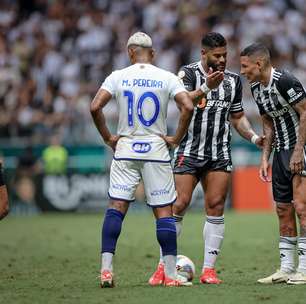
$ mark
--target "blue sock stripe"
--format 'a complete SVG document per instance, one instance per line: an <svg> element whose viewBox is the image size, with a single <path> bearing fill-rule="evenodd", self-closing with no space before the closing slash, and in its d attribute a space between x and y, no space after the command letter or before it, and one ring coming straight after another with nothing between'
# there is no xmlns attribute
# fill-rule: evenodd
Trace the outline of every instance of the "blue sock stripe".
<svg viewBox="0 0 306 304"><path fill-rule="evenodd" d="M156 221L156 232L157 238L162 250L163 256L166 255L176 255L177 253L177 246L175 220L171 217L166 217L168 218L161 218L157 220Z"/></svg>
<svg viewBox="0 0 306 304"><path fill-rule="evenodd" d="M105 216L107 217L108 216L116 216L120 218L122 220L123 220L125 215L119 211L115 209L108 209L106 212Z"/></svg>

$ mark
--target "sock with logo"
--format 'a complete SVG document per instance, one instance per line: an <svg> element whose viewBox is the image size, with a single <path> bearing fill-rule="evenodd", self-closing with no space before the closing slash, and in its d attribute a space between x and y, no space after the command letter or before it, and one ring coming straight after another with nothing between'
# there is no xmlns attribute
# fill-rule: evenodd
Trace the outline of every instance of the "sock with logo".
<svg viewBox="0 0 306 304"><path fill-rule="evenodd" d="M217 257L220 251L221 246L223 241L225 227L224 222L224 216L207 216L203 231L204 249L204 259L203 268L214 268Z"/></svg>
<svg viewBox="0 0 306 304"><path fill-rule="evenodd" d="M297 241L297 237L294 237L280 236L279 243L280 259L281 265L280 269L281 271L289 273L294 271L295 269L295 264L294 259Z"/></svg>

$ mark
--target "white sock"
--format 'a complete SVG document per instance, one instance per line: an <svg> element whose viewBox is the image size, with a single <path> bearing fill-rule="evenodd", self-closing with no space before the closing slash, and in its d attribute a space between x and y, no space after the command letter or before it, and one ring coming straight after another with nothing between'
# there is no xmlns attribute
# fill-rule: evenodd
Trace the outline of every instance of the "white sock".
<svg viewBox="0 0 306 304"><path fill-rule="evenodd" d="M177 215L173 215L174 220L175 218L176 233L177 239L180 236L182 228L182 224L183 216ZM164 261L161 246L160 248L160 258L159 263L164 263Z"/></svg>
<svg viewBox="0 0 306 304"><path fill-rule="evenodd" d="M217 257L220 251L224 235L225 226L224 223L224 216L207 216L206 221L204 225L203 231L204 249L204 259L203 268L214 268Z"/></svg>
<svg viewBox="0 0 306 304"><path fill-rule="evenodd" d="M177 256L171 255L166 255L162 258L164 259L165 269L165 276L172 279L176 279L177 278L177 274L176 265Z"/></svg>
<svg viewBox="0 0 306 304"><path fill-rule="evenodd" d="M300 237L298 240L298 256L299 260L298 271L303 273L306 274L306 237Z"/></svg>
<svg viewBox="0 0 306 304"><path fill-rule="evenodd" d="M113 253L105 252L103 254L102 252L101 259L101 272L105 270L111 271L112 273L113 269L112 263L113 259Z"/></svg>
<svg viewBox="0 0 306 304"><path fill-rule="evenodd" d="M280 270L286 272L293 272L295 269L295 264L294 259L297 241L297 237L290 237L280 236L279 244L280 256L281 265Z"/></svg>

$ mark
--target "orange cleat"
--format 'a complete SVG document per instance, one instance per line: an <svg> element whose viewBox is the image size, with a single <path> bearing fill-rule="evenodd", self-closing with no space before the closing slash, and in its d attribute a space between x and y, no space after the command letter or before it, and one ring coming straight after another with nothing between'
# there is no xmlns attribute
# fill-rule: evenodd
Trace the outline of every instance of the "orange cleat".
<svg viewBox="0 0 306 304"><path fill-rule="evenodd" d="M188 280L184 277L178 275L176 279L173 279L165 277L164 282L164 286L167 287L177 287L188 286L192 286L192 282L188 282Z"/></svg>
<svg viewBox="0 0 306 304"><path fill-rule="evenodd" d="M100 284L101 288L113 288L114 286L113 274L108 270L105 270L101 272L100 280Z"/></svg>
<svg viewBox="0 0 306 304"><path fill-rule="evenodd" d="M163 284L165 279L164 265L163 263L159 263L157 268L155 272L152 275L149 280L149 285L154 286L159 286Z"/></svg>
<svg viewBox="0 0 306 304"><path fill-rule="evenodd" d="M204 284L218 284L222 283L222 280L218 279L217 276L216 272L214 268L204 268L204 269L200 278L200 282Z"/></svg>

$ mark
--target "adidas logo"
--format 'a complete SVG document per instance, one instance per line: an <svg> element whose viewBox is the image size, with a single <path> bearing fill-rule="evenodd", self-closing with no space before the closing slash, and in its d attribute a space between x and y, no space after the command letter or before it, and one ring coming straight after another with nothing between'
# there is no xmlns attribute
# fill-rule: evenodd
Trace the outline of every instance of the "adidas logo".
<svg viewBox="0 0 306 304"><path fill-rule="evenodd" d="M298 249L298 255L300 256L305 255L304 250L300 249L299 251Z"/></svg>
<svg viewBox="0 0 306 304"><path fill-rule="evenodd" d="M214 255L218 255L218 251L216 250L214 250L207 253Z"/></svg>
<svg viewBox="0 0 306 304"><path fill-rule="evenodd" d="M280 254L280 258L282 258L286 257L286 255L282 253Z"/></svg>

